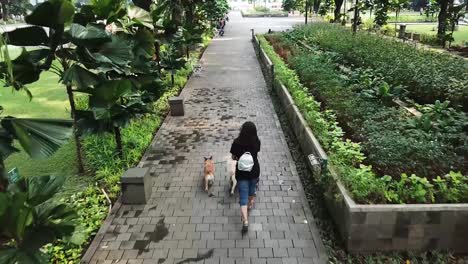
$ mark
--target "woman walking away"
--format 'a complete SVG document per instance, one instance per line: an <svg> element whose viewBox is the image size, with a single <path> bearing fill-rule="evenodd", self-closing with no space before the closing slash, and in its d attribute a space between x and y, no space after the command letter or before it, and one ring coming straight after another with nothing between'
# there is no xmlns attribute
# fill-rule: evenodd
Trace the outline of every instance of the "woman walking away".
<svg viewBox="0 0 468 264"><path fill-rule="evenodd" d="M256 185L258 181L260 173L260 168L257 155L260 150L261 143L257 135L257 130L255 124L251 122L245 122L242 126L238 137L234 141L230 150L233 159L237 161L236 172L235 174L239 191L242 224L243 222L242 231L244 233L248 231L248 209L252 209L254 205L256 193Z"/></svg>

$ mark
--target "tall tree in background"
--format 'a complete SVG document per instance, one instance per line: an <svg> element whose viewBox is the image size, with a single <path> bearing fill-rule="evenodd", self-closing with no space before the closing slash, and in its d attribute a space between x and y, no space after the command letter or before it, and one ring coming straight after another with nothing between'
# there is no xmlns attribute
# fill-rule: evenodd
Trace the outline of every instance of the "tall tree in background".
<svg viewBox="0 0 468 264"><path fill-rule="evenodd" d="M334 18L334 22L337 23L341 21L341 10L344 0L335 0Z"/></svg>
<svg viewBox="0 0 468 264"><path fill-rule="evenodd" d="M0 0L0 2L2 10L2 18L4 21L8 21L9 14L8 10L9 6L9 0Z"/></svg>
<svg viewBox="0 0 468 264"><path fill-rule="evenodd" d="M316 12L316 15L319 11L321 3L321 0L313 0L313 8L315 14Z"/></svg>
<svg viewBox="0 0 468 264"><path fill-rule="evenodd" d="M439 5L440 9L438 17L438 29L437 36L441 45L445 48L446 44L446 35L447 27L448 15L448 11L449 7L453 5L453 0L436 0Z"/></svg>
<svg viewBox="0 0 468 264"><path fill-rule="evenodd" d="M392 8L395 12L396 19L395 28L395 32L397 26L399 15L402 9L408 6L409 2L408 0L391 0L390 3L390 4Z"/></svg>
<svg viewBox="0 0 468 264"><path fill-rule="evenodd" d="M390 5L389 0L376 0L375 3L375 17L374 21L378 26L382 26L386 24L388 19L388 12Z"/></svg>

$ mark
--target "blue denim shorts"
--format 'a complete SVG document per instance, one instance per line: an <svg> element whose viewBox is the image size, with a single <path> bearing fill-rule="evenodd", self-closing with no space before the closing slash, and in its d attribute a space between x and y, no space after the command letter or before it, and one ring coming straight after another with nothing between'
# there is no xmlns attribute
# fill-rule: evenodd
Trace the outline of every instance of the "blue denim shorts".
<svg viewBox="0 0 468 264"><path fill-rule="evenodd" d="M239 202L241 206L246 206L248 202L248 197L251 196L255 196L256 192L256 186L258 179L254 179L250 180L241 180L237 182L238 187L239 191L240 202Z"/></svg>

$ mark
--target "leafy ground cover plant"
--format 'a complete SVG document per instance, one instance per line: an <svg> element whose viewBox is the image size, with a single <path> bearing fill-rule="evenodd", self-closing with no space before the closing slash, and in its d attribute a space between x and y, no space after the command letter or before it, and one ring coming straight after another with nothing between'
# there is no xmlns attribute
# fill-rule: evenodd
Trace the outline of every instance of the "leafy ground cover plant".
<svg viewBox="0 0 468 264"><path fill-rule="evenodd" d="M419 152L422 160L431 151L438 150L445 160L449 155L444 154L445 149L435 144L414 144L419 141L428 139L415 137L407 142L409 137L401 132L409 119L406 113L394 107L385 106L385 93L371 93L367 88L382 85L386 87L384 80L377 78L367 71L363 71L359 77L361 85L356 84L337 70L334 61L339 54L332 54L322 57L300 53L291 48L294 55L287 59L291 66L301 66L298 72L292 71L263 36L259 36L260 43L275 65L276 78L284 83L320 142L329 154L330 161L355 200L361 203L419 203L468 201L468 182L466 177L459 173L450 172L450 166L440 170L442 176L435 175L433 180L413 175L405 177L405 170L410 171L421 165L414 162L408 162L408 158L395 159L401 152L401 144L388 145L394 141L394 135L402 137L395 142L402 142L405 147ZM451 175L455 175L455 187L448 191L440 182L451 181ZM319 104L302 83L301 79L305 79L303 83L314 88L312 89L323 104ZM386 163L377 155L370 156L375 150L381 149L380 154L387 154ZM392 177L380 172L395 171L393 166L399 166L405 169L392 173ZM288 44L283 43L279 45L285 54ZM437 162L440 156L434 154L430 159ZM413 196L406 196L408 188L413 190ZM426 166L421 166L417 171L427 172ZM392 88L385 88L386 96L391 92ZM376 141L385 137L388 142ZM274 39L273 43L278 43L282 39ZM338 120L340 125L345 124L344 131L338 124ZM375 165L370 161L383 162ZM390 131L382 137L384 131ZM436 149L429 151L427 147ZM430 165L431 161L423 164ZM418 146L424 148L419 150ZM353 122L343 122L345 120Z"/></svg>
<svg viewBox="0 0 468 264"><path fill-rule="evenodd" d="M39 249L46 244L54 242L58 238L66 238L71 236L75 229L76 221L76 213L71 206L63 202L54 201L53 198L63 184L65 177L36 176L26 179L22 179L9 185L6 192L0 192L0 199L1 203L0 212L0 262L8 264L21 263L29 264L48 263L47 256Z"/></svg>
<svg viewBox="0 0 468 264"><path fill-rule="evenodd" d="M306 41L309 45L316 46L322 50L335 52L341 55L340 63L353 67L371 68L376 72L381 74L387 82L395 86L402 85L408 90L408 96L419 103L433 103L437 100L444 101L449 100L453 106L462 106L464 110L468 110L468 74L468 61L448 55L414 48L406 44L362 32L354 35L348 29L335 25L315 23L313 26L304 26L298 27L290 33L290 36Z"/></svg>

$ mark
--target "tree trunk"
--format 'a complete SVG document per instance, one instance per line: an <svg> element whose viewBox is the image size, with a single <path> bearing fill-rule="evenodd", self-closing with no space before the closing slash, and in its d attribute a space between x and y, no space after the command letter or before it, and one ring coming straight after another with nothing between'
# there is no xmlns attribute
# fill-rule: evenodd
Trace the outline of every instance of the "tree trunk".
<svg viewBox="0 0 468 264"><path fill-rule="evenodd" d="M440 6L440 10L438 18L438 30L437 35L440 43L445 49L446 44L445 42L445 38L447 26L448 9L449 1L451 0L439 0L438 2Z"/></svg>
<svg viewBox="0 0 468 264"><path fill-rule="evenodd" d="M6 173L3 157L0 154L0 192L4 192L8 186L8 179Z"/></svg>
<svg viewBox="0 0 468 264"><path fill-rule="evenodd" d="M305 5L305 24L308 24L308 12L309 8L308 7L308 1L306 0Z"/></svg>
<svg viewBox="0 0 468 264"><path fill-rule="evenodd" d="M399 12L399 8L397 8L396 12L395 21L394 26L395 24L394 28L395 30L395 34L397 34L397 28L398 18Z"/></svg>
<svg viewBox="0 0 468 264"><path fill-rule="evenodd" d="M151 0L133 0L133 3L137 6L147 11L151 11L150 9L152 2Z"/></svg>
<svg viewBox="0 0 468 264"><path fill-rule="evenodd" d="M336 22L340 22L340 17L341 13L340 11L344 1L342 0L335 0L334 18L334 20L335 24Z"/></svg>
<svg viewBox="0 0 468 264"><path fill-rule="evenodd" d="M358 7L359 3L359 0L356 0L355 2L354 15L353 32L354 33L358 32L357 31L357 27L359 18L359 11Z"/></svg>
<svg viewBox="0 0 468 264"><path fill-rule="evenodd" d="M160 59L160 43L156 41L154 45L155 47L155 59L157 63L158 67L159 74L161 74Z"/></svg>
<svg viewBox="0 0 468 264"><path fill-rule="evenodd" d="M190 49L188 45L187 44L186 51L186 58L189 59L190 57Z"/></svg>
<svg viewBox="0 0 468 264"><path fill-rule="evenodd" d="M194 8L193 4L190 4L186 7L188 7L186 11L185 17L186 19L186 24L190 25L190 26L194 25Z"/></svg>
<svg viewBox="0 0 468 264"><path fill-rule="evenodd" d="M0 0L1 5L2 9L2 17L3 21L8 21L9 12L8 11L9 0Z"/></svg>
<svg viewBox="0 0 468 264"><path fill-rule="evenodd" d="M72 86L69 84L67 84L66 87L67 92L70 105L71 115L73 119L74 131L74 136L76 149L77 153L78 168L79 174L84 173L84 166L82 156L82 147L79 133L77 129L77 119L75 114L76 108L74 99L74 95L72 90ZM64 66L64 70L66 70L65 68Z"/></svg>
<svg viewBox="0 0 468 264"><path fill-rule="evenodd" d="M119 127L114 127L114 135L116 144L116 148L118 156L122 161L123 159L123 148L122 141L121 132Z"/></svg>
<svg viewBox="0 0 468 264"><path fill-rule="evenodd" d="M315 13L318 13L320 6L321 0L314 0L313 8Z"/></svg>
<svg viewBox="0 0 468 264"><path fill-rule="evenodd" d="M175 83L174 77L174 73L171 72L171 81L173 87Z"/></svg>

